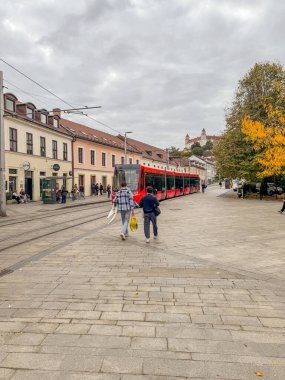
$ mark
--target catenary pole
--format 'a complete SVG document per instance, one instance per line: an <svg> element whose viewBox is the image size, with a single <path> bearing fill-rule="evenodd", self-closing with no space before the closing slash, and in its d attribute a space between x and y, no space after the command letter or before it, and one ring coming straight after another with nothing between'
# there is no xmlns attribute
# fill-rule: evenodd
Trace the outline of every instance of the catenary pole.
<svg viewBox="0 0 285 380"><path fill-rule="evenodd" d="M4 109L3 88L3 73L4 72L0 71L0 216L5 217L7 216L6 211L6 201L5 180L5 151L4 130Z"/></svg>

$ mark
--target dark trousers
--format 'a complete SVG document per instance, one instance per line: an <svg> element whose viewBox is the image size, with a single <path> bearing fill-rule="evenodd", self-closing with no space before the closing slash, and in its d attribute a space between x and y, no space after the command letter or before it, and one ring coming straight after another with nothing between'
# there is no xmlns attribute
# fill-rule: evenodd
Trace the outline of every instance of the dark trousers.
<svg viewBox="0 0 285 380"><path fill-rule="evenodd" d="M157 236L158 232L157 225L157 219L156 215L152 212L150 213L145 213L144 216L144 230L145 236L148 240L150 237L150 222L152 222L153 226L153 230L154 236Z"/></svg>
<svg viewBox="0 0 285 380"><path fill-rule="evenodd" d="M281 211L282 212L284 212L285 208L285 200L283 201L283 205Z"/></svg>
<svg viewBox="0 0 285 380"><path fill-rule="evenodd" d="M61 203L66 203L66 195L62 195L62 198Z"/></svg>

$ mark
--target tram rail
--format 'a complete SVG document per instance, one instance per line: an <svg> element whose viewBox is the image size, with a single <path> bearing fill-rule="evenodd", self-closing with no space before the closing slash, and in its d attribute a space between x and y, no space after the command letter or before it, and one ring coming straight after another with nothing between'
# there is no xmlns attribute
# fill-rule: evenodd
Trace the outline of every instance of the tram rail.
<svg viewBox="0 0 285 380"><path fill-rule="evenodd" d="M7 226L19 224L25 222L27 222L37 220L45 219L59 215L59 211L60 215L69 214L80 211L88 210L93 208L95 209L99 208L104 207L107 205L111 206L110 201L103 201L105 202L91 203L93 204L84 205L80 205L80 207L73 206L65 208L59 208L52 210L45 210L45 214L46 215L39 215L36 213L31 214L36 216L35 217L27 219L19 217L19 218L13 220L9 219L9 222L11 221L11 223L4 223L0 222L0 228ZM61 210L66 210L64 211L60 212ZM47 216L46 214L47 212L48 214Z"/></svg>

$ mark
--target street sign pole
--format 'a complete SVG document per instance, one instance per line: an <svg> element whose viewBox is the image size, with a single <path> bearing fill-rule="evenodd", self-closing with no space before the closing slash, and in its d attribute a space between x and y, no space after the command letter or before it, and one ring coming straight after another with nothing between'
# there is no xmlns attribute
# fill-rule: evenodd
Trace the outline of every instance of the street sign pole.
<svg viewBox="0 0 285 380"><path fill-rule="evenodd" d="M4 130L4 108L3 87L3 73L4 72L0 71L0 216L5 217L7 216L6 211L6 199L5 178L5 151Z"/></svg>

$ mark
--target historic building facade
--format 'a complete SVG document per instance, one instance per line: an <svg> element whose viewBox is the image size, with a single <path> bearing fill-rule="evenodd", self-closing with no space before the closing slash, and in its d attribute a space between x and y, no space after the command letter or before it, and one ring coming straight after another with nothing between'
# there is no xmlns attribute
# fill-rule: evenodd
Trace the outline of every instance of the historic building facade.
<svg viewBox="0 0 285 380"><path fill-rule="evenodd" d="M47 177L59 177L59 186L66 186L70 191L71 187L71 182L68 178L72 169L72 137L60 125L60 120L58 116L50 115L48 111L43 109L39 110L33 103L21 103L13 94L7 93L4 96L4 124L5 146L5 164L6 192L10 193L19 192L23 189L29 196L31 200L41 200L41 188L42 180Z"/></svg>

